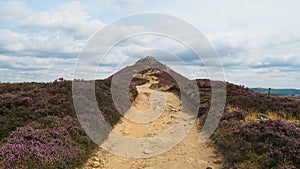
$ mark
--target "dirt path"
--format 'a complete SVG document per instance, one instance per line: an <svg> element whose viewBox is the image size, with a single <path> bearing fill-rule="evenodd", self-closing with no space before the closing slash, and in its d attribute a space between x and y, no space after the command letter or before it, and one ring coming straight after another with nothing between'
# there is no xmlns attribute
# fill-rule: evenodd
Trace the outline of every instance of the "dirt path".
<svg viewBox="0 0 300 169"><path fill-rule="evenodd" d="M221 168L222 159L215 154L215 149L211 146L209 141L204 144L199 144L199 132L197 128L199 122L193 124L193 126L190 132L181 142L171 149L159 155L147 158L138 158L118 156L111 153L99 147L96 151L84 166L85 169L93 169L97 168L110 169L169 169L205 169L210 167L214 169ZM161 92L155 91L149 88L151 84L156 82L151 80L149 83L137 87L139 94L128 113L126 114L114 128L114 131L124 135L139 138L154 136L162 132L175 123L180 112L180 98L171 92ZM142 117L153 118L154 122L142 123L134 122L131 118L140 113L138 120L146 120ZM154 116L156 109L161 111L161 107L165 107L164 113ZM131 120L125 119L126 116ZM135 147L128 147L129 149Z"/></svg>

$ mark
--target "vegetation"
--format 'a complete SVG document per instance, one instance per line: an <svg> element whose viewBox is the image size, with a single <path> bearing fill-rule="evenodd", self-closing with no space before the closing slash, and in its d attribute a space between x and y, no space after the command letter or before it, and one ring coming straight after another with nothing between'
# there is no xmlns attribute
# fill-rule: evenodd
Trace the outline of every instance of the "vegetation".
<svg viewBox="0 0 300 169"><path fill-rule="evenodd" d="M226 83L227 89L227 93L226 108L219 125L212 138L217 148L226 160L225 168L244 168L263 169L267 168L282 169L293 169L300 168L300 131L299 127L300 113L300 101L296 99L284 97L269 96L254 92L247 88L229 83ZM205 118L209 109L211 100L211 81L207 79L198 79L197 83L199 87L200 100L199 115ZM179 90L174 79L163 71L158 77L159 78L158 89L163 89L165 85L170 89L174 89ZM257 118L258 113L269 115L270 120L263 121Z"/></svg>
<svg viewBox="0 0 300 169"><path fill-rule="evenodd" d="M282 120L255 121L245 122L245 118L247 117L247 112L238 109L232 112L226 111L223 116L217 131L213 137L214 142L220 151L224 156L228 162L227 167L246 168L260 169L267 168L300 168L300 159L299 155L300 151L299 147L300 145L300 129L293 124Z"/></svg>
<svg viewBox="0 0 300 169"><path fill-rule="evenodd" d="M77 119L75 111L72 102L72 95L71 91L72 85L71 81L62 81L50 83L13 83L15 84L3 83L0 84L0 168L72 168L82 165L87 159L96 146L85 133ZM96 98L98 102L99 108L103 113L106 120L113 125L117 123L120 117L112 103L110 88L110 79L96 81ZM135 85L141 83L133 80L129 90L134 98L136 91Z"/></svg>
<svg viewBox="0 0 300 169"><path fill-rule="evenodd" d="M96 146L85 133L76 117L75 111L72 102L71 81L61 81L51 83L17 83L13 84L5 83L0 83L0 168L72 168L81 166L87 159ZM251 90L242 86L227 83L227 93L226 110L216 131L212 138L217 148L227 161L225 168L270 168L287 169L300 168L300 134L299 123L300 101L296 99L273 96L269 97ZM116 124L119 120L120 116L112 102L110 87L112 76L111 78L96 81L96 97L99 108L103 113L106 120L112 125ZM204 118L209 110L211 99L211 81L206 79L197 80L200 97L199 116ZM175 80L166 72L152 74L158 78L158 84L151 87L160 90L173 91L178 94L180 92ZM140 78L134 78L129 86L130 90L130 99L134 100L137 95L136 85L145 84L147 80ZM266 114L271 117L267 120L260 120L256 117L258 113Z"/></svg>

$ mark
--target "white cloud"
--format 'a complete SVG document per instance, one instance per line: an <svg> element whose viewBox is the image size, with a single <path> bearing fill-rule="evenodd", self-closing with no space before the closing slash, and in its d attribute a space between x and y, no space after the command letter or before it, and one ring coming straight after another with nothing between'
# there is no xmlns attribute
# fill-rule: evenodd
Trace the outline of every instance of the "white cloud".
<svg viewBox="0 0 300 169"><path fill-rule="evenodd" d="M32 15L26 18L19 23L19 26L22 28L36 29L49 30L60 30L67 34L69 34L75 37L82 38L86 38L90 36L104 25L104 23L96 19L91 18L86 11L86 5L85 5L78 1L73 1L62 5L52 10L47 11L43 11Z"/></svg>
<svg viewBox="0 0 300 169"><path fill-rule="evenodd" d="M0 52L12 55L28 55L38 57L76 57L78 52L82 49L83 43L81 42L76 42L72 37L66 36L40 36L32 37L25 34L21 34L7 30L0 30Z"/></svg>
<svg viewBox="0 0 300 169"><path fill-rule="evenodd" d="M134 10L138 9L143 2L143 0L102 0L100 1L93 1L87 2L87 3L89 7L92 11L100 13L105 12L121 12L125 10L127 11Z"/></svg>
<svg viewBox="0 0 300 169"><path fill-rule="evenodd" d="M245 83L247 87L263 87L282 88L299 88L299 83L297 79L298 76L299 78L299 70L295 71L291 71L290 68L287 68L287 72L283 71L281 67L267 67L263 68L258 68L252 69L254 68L234 69L225 69L226 76L227 80L233 83L238 84L245 85Z"/></svg>
<svg viewBox="0 0 300 169"><path fill-rule="evenodd" d="M208 38L216 48L225 66L254 67L265 67L280 66L284 67L289 66L300 66L300 62L299 58L300 54L300 40L299 42L300 37L296 35L290 34L283 35L275 34L271 37L267 35L263 36L261 35L253 34L242 32L215 32L217 33L208 34Z"/></svg>
<svg viewBox="0 0 300 169"><path fill-rule="evenodd" d="M110 0L110 2L115 9L120 10L125 7L128 7L137 5L141 3L143 1L141 0Z"/></svg>
<svg viewBox="0 0 300 169"><path fill-rule="evenodd" d="M28 56L14 56L0 55L0 77L1 81L15 82L30 81L47 81L56 79L60 77L71 79L74 78L72 74L76 60L77 59L55 58L39 58Z"/></svg>
<svg viewBox="0 0 300 169"><path fill-rule="evenodd" d="M61 67L61 64L64 63L63 65L68 64L73 64L76 59L56 58L37 58L29 56L14 56L0 55L0 62L6 65L6 69L10 67L14 69L30 69L28 70L35 69L54 69L58 67ZM3 68L5 68L4 65Z"/></svg>
<svg viewBox="0 0 300 169"><path fill-rule="evenodd" d="M208 39L212 41L214 45L218 48L232 48L234 49L241 48L248 44L252 36L243 32L221 32L219 31L212 34L208 34Z"/></svg>
<svg viewBox="0 0 300 169"><path fill-rule="evenodd" d="M15 21L13 20L18 19L28 15L31 11L23 2L19 1L9 1L7 2L0 2L0 22L5 23Z"/></svg>
<svg viewBox="0 0 300 169"><path fill-rule="evenodd" d="M279 1L274 1L271 6L269 2L246 1L238 5L238 1L227 2L195 1L187 3L182 1L164 2L160 1L124 0L104 0L100 1L74 1L62 4L54 8L41 11L32 11L21 1L0 2L0 47L1 75L1 79L15 74L22 80L32 79L37 80L46 78L40 76L37 72L48 74L50 79L65 70L65 74L71 73L66 62L76 57L87 38L104 25L102 21L109 21L138 12L146 12L151 11L164 13L180 17L194 25L201 31L205 33L220 54L229 81L250 86L270 86L274 85L300 87L295 81L299 81L300 63L300 44L299 23L294 20L299 16L298 3L286 3ZM138 52L152 48L161 49L183 56L193 69L193 72L203 74L203 67L199 67L184 47L178 45L173 41L152 36L140 36L123 42L115 46L107 60L103 72L106 76L115 71L114 66L124 58ZM147 28L135 26L115 26L106 34L102 38L100 42L95 40L94 46L90 45L91 54L97 53L99 49L108 47L113 40L118 40L124 34L137 31L147 31ZM170 23L167 29L174 30L171 22L163 20L149 27L154 26L160 30L165 29L161 23ZM174 60L175 70L181 70L182 65ZM95 66L97 62L92 56L89 61L90 65ZM164 59L169 66L172 59ZM185 35L188 31L181 30ZM190 41L194 36L190 34Z"/></svg>

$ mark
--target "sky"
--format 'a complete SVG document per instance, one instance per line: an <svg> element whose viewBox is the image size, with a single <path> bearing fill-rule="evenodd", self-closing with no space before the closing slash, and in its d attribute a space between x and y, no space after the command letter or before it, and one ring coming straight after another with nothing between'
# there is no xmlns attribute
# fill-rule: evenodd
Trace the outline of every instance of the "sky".
<svg viewBox="0 0 300 169"><path fill-rule="evenodd" d="M294 0L283 1L277 0L247 0L243 1L235 0L220 1L216 0L193 0L189 1L175 0L171 1L145 0L98 0L72 1L56 0L39 2L31 0L13 1L0 1L0 82L11 82L52 81L61 77L68 79L73 79L75 69L80 53L95 33L115 21L138 13L157 13L170 15L181 19L192 25L202 33L216 50L223 66L226 81L251 87L296 88L300 89L300 23L298 19L300 15L300 1ZM105 78L119 69L123 66L134 63L137 59L149 54L145 51L153 48L151 55L160 50L164 50L165 57L158 55L158 60L163 62L180 73L188 76L187 70L193 73L193 77L200 78L209 78L209 74L205 73L205 68L196 64L191 52L181 44L167 37L146 34L139 36L135 36L121 42L114 46L104 61L94 60L90 59L90 67L98 68L96 78ZM119 34L138 30L148 31L146 27L132 26L116 26L105 38L117 39ZM180 55L180 59L172 59L172 55Z"/></svg>

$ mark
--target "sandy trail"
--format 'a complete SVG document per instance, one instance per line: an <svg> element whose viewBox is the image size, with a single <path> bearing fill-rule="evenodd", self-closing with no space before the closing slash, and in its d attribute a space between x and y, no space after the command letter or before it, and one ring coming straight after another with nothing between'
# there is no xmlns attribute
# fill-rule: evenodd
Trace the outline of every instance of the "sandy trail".
<svg viewBox="0 0 300 169"><path fill-rule="evenodd" d="M171 169L205 169L209 166L214 169L221 168L222 162L222 158L216 155L215 150L209 140L204 144L199 144L199 132L196 126L200 126L198 120L193 126L190 132L181 142L171 149L159 155L147 158L138 158L118 156L107 151L100 147L95 152L85 165L83 168L88 169L102 168L105 169ZM147 114L152 112L148 110L154 105L150 103L151 94L153 100L165 100L160 102L161 103L165 102L165 107L163 113L152 122L146 123L140 123L134 122L123 117L113 130L123 135L139 138L155 136L174 124L180 112L181 103L180 98L173 93L169 92L158 92L149 88L152 83L157 83L151 79L150 83L145 84L137 87L139 95L137 97L131 108L128 112L130 114L132 109L140 111L142 116L147 116ZM157 109L164 108L159 106L158 104ZM131 149L135 147L127 147Z"/></svg>

